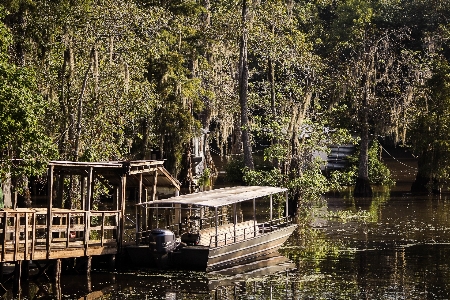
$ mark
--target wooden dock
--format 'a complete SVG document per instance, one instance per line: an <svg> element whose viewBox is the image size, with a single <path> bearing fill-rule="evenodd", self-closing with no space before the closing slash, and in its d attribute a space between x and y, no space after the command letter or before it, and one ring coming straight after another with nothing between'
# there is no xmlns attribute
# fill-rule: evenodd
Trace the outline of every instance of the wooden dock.
<svg viewBox="0 0 450 300"><path fill-rule="evenodd" d="M123 247L130 243L139 243L136 238L140 225L135 223L134 240L127 240L125 234L126 206L133 207L135 204L155 199L168 191L173 194L178 194L181 185L163 168L163 161L143 160L137 161L102 162L81 162L53 161L49 163L47 177L47 207L17 208L17 200L12 207L0 210L0 266L3 270L3 265L15 265L14 275L0 281L0 289L5 280L10 280L13 276L15 289L20 289L20 278L27 278L28 265L33 262L40 268L39 274L44 274L50 265L54 265L52 277L59 281L61 270L61 261L65 259L78 259L87 261L84 271L89 272L92 256L110 255L110 261L115 261L115 255L122 252ZM95 188L101 186L109 192L110 203L101 206L109 209L99 210L93 208L100 206L98 202L94 205ZM66 209L68 199L71 209ZM74 186L78 187L78 191L73 190ZM72 200L74 193L76 200ZM40 263L47 266L40 267ZM139 215L135 219L141 219Z"/></svg>
<svg viewBox="0 0 450 300"><path fill-rule="evenodd" d="M36 260L57 259L108 254L116 254L118 250L118 245L120 233L119 222L122 217L121 211L96 211L66 210L62 209L52 210L50 218L46 209L20 209L0 211L0 223L1 251L0 256L1 262L14 262L20 260ZM52 223L47 223L48 218Z"/></svg>

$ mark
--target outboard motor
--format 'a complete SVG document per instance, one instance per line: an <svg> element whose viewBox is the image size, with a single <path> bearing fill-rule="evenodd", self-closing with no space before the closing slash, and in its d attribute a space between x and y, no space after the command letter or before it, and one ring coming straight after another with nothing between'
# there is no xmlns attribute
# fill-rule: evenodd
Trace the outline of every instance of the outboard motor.
<svg viewBox="0 0 450 300"><path fill-rule="evenodd" d="M173 251L176 247L176 245L175 234L171 231L167 229L152 229L150 235L150 245L152 249L159 253L167 253Z"/></svg>
<svg viewBox="0 0 450 300"><path fill-rule="evenodd" d="M189 246L198 245L200 241L200 234L198 233L186 233L188 232L181 234L181 242L184 243Z"/></svg>

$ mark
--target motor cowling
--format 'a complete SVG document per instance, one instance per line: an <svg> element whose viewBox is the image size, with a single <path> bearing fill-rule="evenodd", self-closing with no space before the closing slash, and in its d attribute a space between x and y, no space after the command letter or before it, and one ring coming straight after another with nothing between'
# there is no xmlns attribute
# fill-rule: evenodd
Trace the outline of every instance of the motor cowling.
<svg viewBox="0 0 450 300"><path fill-rule="evenodd" d="M152 229L150 233L150 245L153 249L155 251L159 253L167 253L173 251L176 247L176 243L175 234L171 231L167 229L161 229L157 228L159 229Z"/></svg>

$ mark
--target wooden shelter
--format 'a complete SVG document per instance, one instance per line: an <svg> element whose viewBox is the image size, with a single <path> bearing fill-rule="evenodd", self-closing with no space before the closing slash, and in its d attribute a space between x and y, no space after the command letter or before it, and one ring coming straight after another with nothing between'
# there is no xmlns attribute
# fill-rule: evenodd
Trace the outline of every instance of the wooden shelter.
<svg viewBox="0 0 450 300"><path fill-rule="evenodd" d="M89 162L51 161L48 165L47 181L48 187L48 196L47 207L7 209L0 210L0 263L16 263L14 278L19 281L21 276L22 262L27 264L31 261L38 265L42 263L50 264L56 262L56 266L61 266L61 259L69 258L90 260L92 256L101 255L114 255L120 252L125 243L124 238L127 203L130 202L129 209L137 203L152 201L160 197L179 195L180 183L170 175L163 165L163 161L153 160L141 160L137 161ZM101 205L101 210L94 206L94 196L99 183L108 189L110 200L108 205ZM74 187L78 187L78 191L74 194Z"/></svg>
<svg viewBox="0 0 450 300"><path fill-rule="evenodd" d="M48 224L52 225L50 218L53 208L56 207L62 208L65 198L66 202L70 195L64 195L64 181L68 178L72 179L75 176L79 176L80 188L80 207L70 207L70 209L76 208L85 211L92 211L94 192L94 182L97 180L110 190L113 200L112 210L120 212L118 234L118 243L119 249L123 245L125 214L125 209L127 201L127 191L134 196L128 197L130 201L134 200L136 204L157 199L158 192L158 188L162 188L172 190L171 196L179 194L180 184L163 166L163 161L153 160L140 160L138 161L85 162L57 161L50 161L48 168L48 183L49 195L47 211L48 211ZM58 188L55 192L55 180L58 181Z"/></svg>

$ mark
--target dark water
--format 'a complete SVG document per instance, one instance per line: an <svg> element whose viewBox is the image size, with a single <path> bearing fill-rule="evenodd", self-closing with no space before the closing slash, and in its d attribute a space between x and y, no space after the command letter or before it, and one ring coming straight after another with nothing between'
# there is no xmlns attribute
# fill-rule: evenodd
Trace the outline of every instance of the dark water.
<svg viewBox="0 0 450 300"><path fill-rule="evenodd" d="M167 272L145 271L118 273L92 272L90 278L83 275L62 276L60 287L45 283L38 284L30 282L20 298L25 299L192 299L450 299L450 199L446 197L413 196L409 194L378 192L373 199L355 200L350 197L328 197L315 208L311 226L300 226L281 252L291 259L274 258L258 266L226 273L207 274L202 272ZM8 291L3 298L13 298Z"/></svg>
<svg viewBox="0 0 450 300"><path fill-rule="evenodd" d="M450 196L418 196L407 193L415 173L414 158L403 156L401 161L387 155L385 159L398 183L391 190L377 191L372 199L354 199L348 195L328 196L314 206L313 216L306 218L281 250L283 257L278 257L253 265L248 265L224 273L180 272L135 271L110 273L93 270L90 277L83 275L62 275L60 287L44 282L26 284L20 297L13 297L11 291L4 294L3 299L160 299L168 300L185 299L384 299L450 299ZM403 155L397 151L394 155Z"/></svg>

